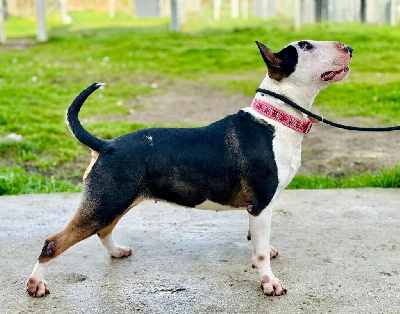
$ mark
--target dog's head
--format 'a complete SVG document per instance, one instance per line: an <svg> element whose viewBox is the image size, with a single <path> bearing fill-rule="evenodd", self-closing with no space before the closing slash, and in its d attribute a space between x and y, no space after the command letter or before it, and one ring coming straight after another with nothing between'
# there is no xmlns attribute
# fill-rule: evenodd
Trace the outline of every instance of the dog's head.
<svg viewBox="0 0 400 314"><path fill-rule="evenodd" d="M353 50L351 47L335 41L321 41L301 40L303 41L293 42L277 53L272 53L270 49L258 42L256 42L263 58L268 68L268 76L272 79L278 81L292 81L296 84L301 84L300 82L307 84L320 85L321 89L325 87L330 83L339 81L346 77L349 71L348 65L351 59Z"/></svg>

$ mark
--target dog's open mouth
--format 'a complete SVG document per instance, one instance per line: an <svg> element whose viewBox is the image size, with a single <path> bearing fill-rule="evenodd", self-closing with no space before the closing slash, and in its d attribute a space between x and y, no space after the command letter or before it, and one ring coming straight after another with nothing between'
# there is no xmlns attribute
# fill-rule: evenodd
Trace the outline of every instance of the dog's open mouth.
<svg viewBox="0 0 400 314"><path fill-rule="evenodd" d="M337 71L329 71L325 72L321 75L321 79L324 81L329 81L333 79L336 76L340 74L347 74L345 73L349 72L349 67L347 66L342 69Z"/></svg>

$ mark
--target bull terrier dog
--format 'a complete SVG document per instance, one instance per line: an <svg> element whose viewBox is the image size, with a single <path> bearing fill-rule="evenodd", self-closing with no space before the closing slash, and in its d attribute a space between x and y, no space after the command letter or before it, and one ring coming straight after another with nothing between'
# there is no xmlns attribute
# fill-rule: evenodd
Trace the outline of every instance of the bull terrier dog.
<svg viewBox="0 0 400 314"><path fill-rule="evenodd" d="M251 105L208 126L196 128L151 128L123 135L111 140L101 140L83 128L77 116L86 98L103 84L96 83L81 92L68 108L67 122L71 131L78 140L92 150L92 159L83 177L83 191L81 200L70 223L60 232L47 238L40 255L27 283L27 292L34 297L42 297L49 293L48 285L44 278L44 270L47 263L75 244L97 233L110 256L118 258L128 256L133 252L127 247L118 245L112 238L112 231L122 216L143 200L160 200L183 206L210 209L219 209L223 206L236 209L246 209L249 213L249 236L252 242L252 265L257 268L262 289L265 295L284 295L287 291L282 283L273 273L270 266L270 257L277 256L277 251L269 244L271 217L274 201L278 195L291 181L301 164L301 141L310 128L308 117L278 99L258 92ZM279 52L275 53L257 41L262 58L269 69L260 87L287 97L309 111L317 94L331 83L341 81L349 72L349 65L352 55L352 48L339 42L302 40L288 45Z"/></svg>

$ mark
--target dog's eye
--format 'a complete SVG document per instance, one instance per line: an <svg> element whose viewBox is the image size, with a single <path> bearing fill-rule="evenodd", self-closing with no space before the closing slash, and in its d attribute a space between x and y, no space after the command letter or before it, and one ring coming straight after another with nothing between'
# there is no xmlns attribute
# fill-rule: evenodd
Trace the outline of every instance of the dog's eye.
<svg viewBox="0 0 400 314"><path fill-rule="evenodd" d="M301 49L305 51L308 51L313 49L314 47L310 42L306 41L301 41L298 43L300 48Z"/></svg>

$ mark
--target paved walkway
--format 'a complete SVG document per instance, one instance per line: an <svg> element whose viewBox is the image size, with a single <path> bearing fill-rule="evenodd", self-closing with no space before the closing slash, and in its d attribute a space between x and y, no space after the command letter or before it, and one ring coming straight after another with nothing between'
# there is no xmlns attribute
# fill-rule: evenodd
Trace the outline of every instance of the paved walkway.
<svg viewBox="0 0 400 314"><path fill-rule="evenodd" d="M115 230L115 239L121 244L130 246L134 251L131 257L120 260L109 258L98 239L93 237L76 245L59 257L49 266L46 278L50 285L51 294L41 299L30 298L25 291L25 284L47 236L58 231L67 224L79 199L79 194L59 194L0 197L0 278L2 285L0 296L0 313L7 313L183 313L400 313L400 189L362 189L358 190L321 190L285 191L281 196L273 214L272 243L279 251L279 256L271 262L274 272L285 284L289 294L281 297L267 297L262 294L256 273L251 267L251 246L246 239L247 227L247 213L243 211L215 212L181 208L161 203L145 202L130 211L121 221Z"/></svg>

